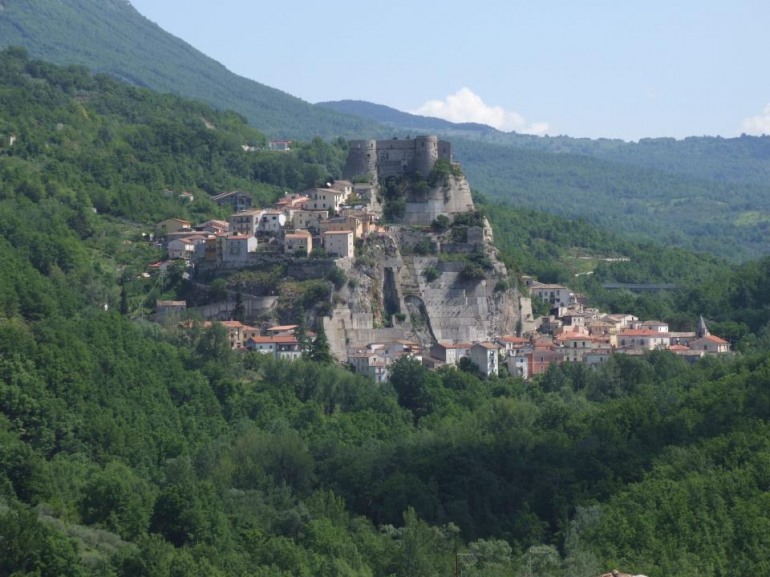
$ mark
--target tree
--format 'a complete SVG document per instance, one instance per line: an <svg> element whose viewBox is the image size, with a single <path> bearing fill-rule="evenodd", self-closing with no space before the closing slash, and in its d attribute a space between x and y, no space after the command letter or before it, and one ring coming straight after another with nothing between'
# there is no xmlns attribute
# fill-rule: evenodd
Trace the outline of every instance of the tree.
<svg viewBox="0 0 770 577"><path fill-rule="evenodd" d="M0 513L0 575L12 575L17 576L34 575L42 577L80 577L84 575L80 565L75 546L63 536L39 520L36 513L24 507L15 506Z"/></svg>
<svg viewBox="0 0 770 577"><path fill-rule="evenodd" d="M121 282L120 304L119 311L121 315L125 316L129 315L130 311L127 293L126 284L125 282Z"/></svg>
<svg viewBox="0 0 770 577"><path fill-rule="evenodd" d="M330 345L323 326L323 322L320 322L318 330L315 339L310 340L308 344L307 358L312 361L325 364L333 363L334 359L331 353Z"/></svg>
<svg viewBox="0 0 770 577"><path fill-rule="evenodd" d="M127 539L135 539L146 531L152 510L153 495L148 483L139 477L127 466L119 462L110 462L103 471L93 475L84 488L84 497L80 504L81 514L86 523L98 523Z"/></svg>
<svg viewBox="0 0 770 577"><path fill-rule="evenodd" d="M244 323L245 317L245 309L243 301L243 297L241 289L239 287L236 293L235 298L235 303L234 308L232 314L233 319Z"/></svg>

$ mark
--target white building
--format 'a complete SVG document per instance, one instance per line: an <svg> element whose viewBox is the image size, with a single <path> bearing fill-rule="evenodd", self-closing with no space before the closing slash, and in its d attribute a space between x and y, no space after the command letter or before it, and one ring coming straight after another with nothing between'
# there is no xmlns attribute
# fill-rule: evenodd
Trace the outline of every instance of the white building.
<svg viewBox="0 0 770 577"><path fill-rule="evenodd" d="M482 374L487 377L494 375L498 375L499 369L499 353L502 347L496 343L491 342L482 342L476 343L470 348L469 357L472 362L478 366Z"/></svg>

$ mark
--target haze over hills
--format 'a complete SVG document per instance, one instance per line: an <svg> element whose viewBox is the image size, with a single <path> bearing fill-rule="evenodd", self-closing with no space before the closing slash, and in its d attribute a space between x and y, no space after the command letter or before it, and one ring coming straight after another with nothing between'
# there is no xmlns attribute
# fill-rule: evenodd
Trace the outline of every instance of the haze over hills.
<svg viewBox="0 0 770 577"><path fill-rule="evenodd" d="M453 150L474 189L483 195L519 206L587 220L622 234L742 260L764 255L770 237L770 137L650 139L631 144L620 140L535 136L501 132L487 126L471 123L458 124L399 112L384 106L352 101L313 105L280 91L241 77L149 21L124 0L0 0L0 46L22 45L34 56L62 64L80 64L141 86L174 93L242 114L250 124L271 138L310 139L407 137L433 132L453 141Z"/></svg>

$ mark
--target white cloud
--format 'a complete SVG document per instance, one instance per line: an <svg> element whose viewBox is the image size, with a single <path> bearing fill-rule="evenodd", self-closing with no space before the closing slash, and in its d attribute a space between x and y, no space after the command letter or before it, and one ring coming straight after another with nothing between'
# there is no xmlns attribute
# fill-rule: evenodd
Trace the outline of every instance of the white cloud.
<svg viewBox="0 0 770 577"><path fill-rule="evenodd" d="M755 135L770 134L770 103L765 106L762 112L758 115L744 119L741 126L741 132L746 134Z"/></svg>
<svg viewBox="0 0 770 577"><path fill-rule="evenodd" d="M445 100L434 100L428 101L411 113L425 116L441 118L453 122L472 122L485 124L503 131L513 131L531 134L542 135L549 131L549 125L545 123L528 123L525 118L515 111L507 111L502 107L488 105L477 95L467 87L463 87L454 94L448 95Z"/></svg>

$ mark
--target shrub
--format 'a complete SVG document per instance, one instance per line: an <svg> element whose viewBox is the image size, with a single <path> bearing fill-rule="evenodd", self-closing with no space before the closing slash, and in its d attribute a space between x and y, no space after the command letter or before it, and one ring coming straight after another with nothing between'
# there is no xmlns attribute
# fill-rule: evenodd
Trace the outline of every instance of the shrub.
<svg viewBox="0 0 770 577"><path fill-rule="evenodd" d="M471 281L479 281L485 278L485 273L481 266L475 263L468 263L462 270L459 275L462 280Z"/></svg>

